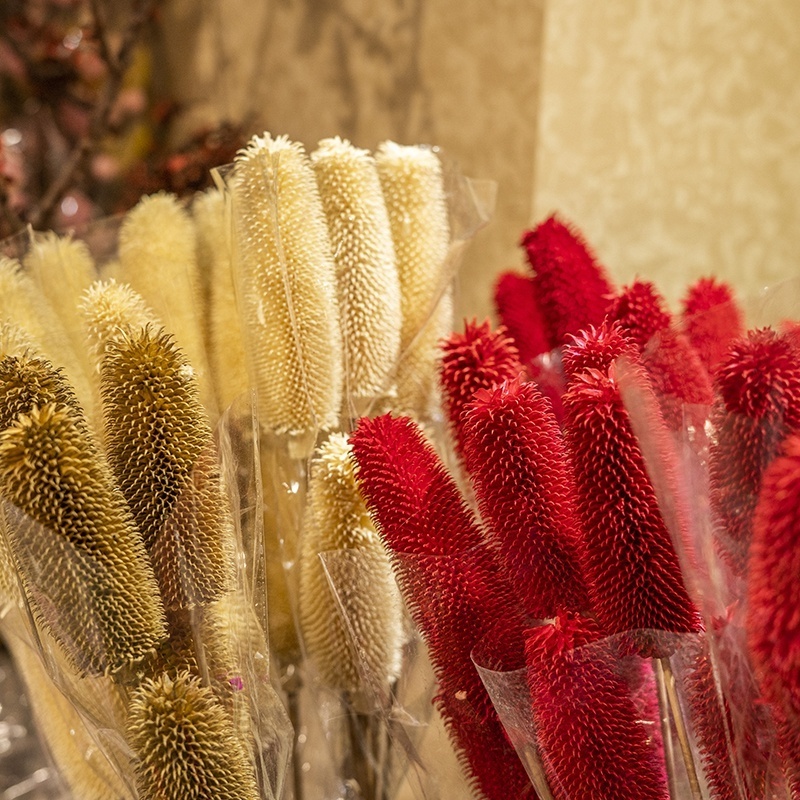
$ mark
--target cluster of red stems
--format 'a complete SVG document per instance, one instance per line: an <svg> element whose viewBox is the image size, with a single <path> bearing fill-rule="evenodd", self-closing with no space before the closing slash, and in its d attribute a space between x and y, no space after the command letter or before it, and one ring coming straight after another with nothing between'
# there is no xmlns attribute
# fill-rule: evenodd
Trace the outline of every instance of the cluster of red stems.
<svg viewBox="0 0 800 800"><path fill-rule="evenodd" d="M662 730L642 723L653 711L654 662L674 657L680 642L690 640L684 694L704 792L713 799L800 796L800 337L798 324L748 331L729 286L704 278L688 289L680 316L673 318L653 284L641 280L617 291L577 230L552 216L522 238L531 272L503 274L496 285L495 302L503 327L471 323L442 344L440 386L457 459L451 471L416 421L388 415L360 421L351 438L362 492L391 556L401 589L429 648L438 683L437 704L474 787L489 800L538 797L476 670L476 652L489 670L525 670L536 740L552 795L556 800L669 799ZM678 444L687 447L707 478L715 574L725 576L724 608L709 602L702 586L710 572L690 534L696 512L675 487L682 481ZM653 458L661 465L666 491L651 476ZM652 447L642 445L642 419ZM776 780L786 792L771 793Z"/></svg>

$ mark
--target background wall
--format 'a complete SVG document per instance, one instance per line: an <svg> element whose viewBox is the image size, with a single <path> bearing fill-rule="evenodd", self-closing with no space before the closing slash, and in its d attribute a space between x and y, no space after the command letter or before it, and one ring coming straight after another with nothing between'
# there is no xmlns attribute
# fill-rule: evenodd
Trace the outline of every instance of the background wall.
<svg viewBox="0 0 800 800"><path fill-rule="evenodd" d="M795 0L693 0L607 0L601 4L579 0L547 0L537 166L533 210L536 219L558 208L581 227L617 280L628 282L637 274L652 277L668 297L675 301L691 278L712 273L731 279L744 296L780 279L800 275L800 70L800 4Z"/></svg>

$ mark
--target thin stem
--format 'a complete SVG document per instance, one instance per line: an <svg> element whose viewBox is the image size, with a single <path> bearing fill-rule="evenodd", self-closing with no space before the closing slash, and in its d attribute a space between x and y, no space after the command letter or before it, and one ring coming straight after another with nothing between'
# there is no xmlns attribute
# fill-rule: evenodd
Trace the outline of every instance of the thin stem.
<svg viewBox="0 0 800 800"><path fill-rule="evenodd" d="M288 716L293 730L293 752L291 762L294 800L304 800L304 792L301 754L298 745L298 739L301 721L299 702L299 684L286 688Z"/></svg>

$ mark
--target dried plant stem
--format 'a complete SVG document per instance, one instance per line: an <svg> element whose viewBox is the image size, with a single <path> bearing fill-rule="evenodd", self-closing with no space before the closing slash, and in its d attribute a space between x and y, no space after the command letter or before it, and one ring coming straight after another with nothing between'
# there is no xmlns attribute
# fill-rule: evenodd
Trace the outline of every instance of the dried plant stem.
<svg viewBox="0 0 800 800"><path fill-rule="evenodd" d="M702 794L696 767L676 689L674 676L668 657L655 659L659 691L659 701L665 700L673 719L676 733L686 771L693 800L702 800ZM664 733L664 746L670 765L674 765L674 756L671 751L672 747L670 732L667 723L667 729ZM670 782L674 782L672 771L668 770ZM662 712L662 723L666 718L666 713ZM674 793L674 785L669 788Z"/></svg>
<svg viewBox="0 0 800 800"><path fill-rule="evenodd" d="M289 677L284 686L286 695L288 716L293 730L293 755L291 762L293 793L294 800L304 800L304 794L302 764L301 754L298 749L298 737L301 725L301 718L299 696L300 696L301 680L297 671L293 669L293 675Z"/></svg>
<svg viewBox="0 0 800 800"><path fill-rule="evenodd" d="M124 75L130 63L135 46L139 41L146 23L151 17L160 0L134 0L128 22L122 33L122 40L117 55L113 56L109 47L104 22L97 1L91 4L100 43L100 53L108 69L108 76L91 116L87 133L76 142L67 159L39 201L30 211L29 222L36 228L46 223L53 210L73 181L75 175L85 164L90 155L96 150L108 128L108 123L112 108L121 88Z"/></svg>

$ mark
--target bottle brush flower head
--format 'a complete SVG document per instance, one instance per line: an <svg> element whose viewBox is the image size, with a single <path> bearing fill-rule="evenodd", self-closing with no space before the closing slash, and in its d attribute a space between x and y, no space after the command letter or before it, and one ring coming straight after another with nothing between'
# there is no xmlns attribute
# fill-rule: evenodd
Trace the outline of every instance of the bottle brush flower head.
<svg viewBox="0 0 800 800"><path fill-rule="evenodd" d="M603 640L603 632L594 620L572 613L560 613L555 619L527 631L525 644L528 680L534 724L544 769L554 797L572 800L616 800L623 797L632 800L669 800L663 766L652 739L635 705L631 689L618 662L619 655L610 639Z"/></svg>
<svg viewBox="0 0 800 800"><path fill-rule="evenodd" d="M229 718L209 687L204 686L197 677L187 672L179 672L173 676L165 674L143 680L131 697L127 735L133 753L138 795L144 800L183 800L190 797L214 798L220 800L258 800L260 795L250 758L237 737Z"/></svg>
<svg viewBox="0 0 800 800"><path fill-rule="evenodd" d="M233 569L229 527L210 426L200 400L196 377L181 351L163 330L149 326L123 335L109 343L102 367L101 393L109 464L130 507L152 561L166 609L173 610L208 604L230 589Z"/></svg>
<svg viewBox="0 0 800 800"><path fill-rule="evenodd" d="M355 147L347 141L336 137L322 140L311 157L326 217L336 267L337 289L344 353L346 402L357 415L366 410L375 398L385 395L392 387L392 375L399 355L401 328L401 293L391 228L375 160L369 152Z"/></svg>
<svg viewBox="0 0 800 800"><path fill-rule="evenodd" d="M613 291L605 271L577 229L552 215L534 228L524 233L521 242L532 270L536 297L546 324L550 349L566 344L568 335L577 333L589 325L599 325L605 316Z"/></svg>
<svg viewBox="0 0 800 800"><path fill-rule="evenodd" d="M686 590L673 544L659 509L656 495L612 369L605 372L591 369L575 376L565 396L565 440L572 463L578 465L575 472L578 507L584 534L583 569L593 607L602 626L611 634L640 629L673 632L694 632L701 629L699 615ZM635 640L642 655L664 655L657 640L644 635ZM648 386L643 372L640 377L643 386Z"/></svg>
<svg viewBox="0 0 800 800"><path fill-rule="evenodd" d="M439 340L449 332L452 324L452 296L447 261L450 233L446 198L441 161L433 150L422 146L404 146L388 141L381 144L375 154L377 167L390 224L400 287L402 321L400 343L400 360L397 372L397 400L394 405L398 410L424 418L430 415L436 387L437 348Z"/></svg>
<svg viewBox="0 0 800 800"><path fill-rule="evenodd" d="M306 515L300 553L299 623L308 655L317 668L322 683L329 688L355 694L367 687L388 690L390 682L398 677L403 634L402 606L386 551L370 518L355 481L355 465L347 436L337 432L319 447L311 464ZM323 565L320 554L332 559ZM328 581L328 575L335 585L336 596Z"/></svg>
<svg viewBox="0 0 800 800"><path fill-rule="evenodd" d="M94 675L107 674L123 679L151 653L165 634L163 612L155 579L140 536L103 460L69 407L49 403L21 415L0 434L0 496L24 515L9 525L10 546L36 620L50 630L65 651L77 671Z"/></svg>
<svg viewBox="0 0 800 800"><path fill-rule="evenodd" d="M681 324L684 332L711 375L714 371L724 356L729 345L745 334L743 315L730 285L715 278L701 278L689 287L682 302Z"/></svg>
<svg viewBox="0 0 800 800"><path fill-rule="evenodd" d="M242 310L261 423L270 431L313 440L316 430L337 426L342 395L342 351L336 290L335 269L324 213L314 173L302 146L284 137L274 138L268 133L253 138L237 155L235 172L231 188L242 285Z"/></svg>
<svg viewBox="0 0 800 800"><path fill-rule="evenodd" d="M715 386L718 397L711 418L714 430L709 453L710 502L718 525L717 538L721 553L738 575L746 571L747 554L752 536L753 515L764 471L777 454L780 444L789 433L800 430L800 361L790 339L769 329L750 331L747 337L734 342L717 368Z"/></svg>
<svg viewBox="0 0 800 800"><path fill-rule="evenodd" d="M489 389L519 375L522 369L517 349L503 326L492 332L488 319L480 324L475 320L465 323L464 334L453 332L441 345L442 352L439 376L443 402L457 452L463 456L463 440L464 410L479 389Z"/></svg>
<svg viewBox="0 0 800 800"><path fill-rule="evenodd" d="M551 349L543 316L538 304L533 276L512 271L508 271L501 274L495 282L493 299L496 313L518 350L521 362L527 366L537 357Z"/></svg>
<svg viewBox="0 0 800 800"><path fill-rule="evenodd" d="M523 608L532 619L545 619L563 610L581 611L589 608L589 600L579 564L581 533L575 502L572 470L565 453L559 427L549 402L533 384L514 379L493 388L477 391L464 413L464 450L479 509L494 546Z"/></svg>
<svg viewBox="0 0 800 800"><path fill-rule="evenodd" d="M512 631L521 623L507 586L500 575L490 550L483 543L479 526L459 495L457 488L419 427L409 419L386 416L361 420L350 441L358 465L356 475L366 504L388 549L403 595L428 647L440 690L435 700L468 776L486 798L535 797L534 791L503 730L470 656L476 645L500 627ZM497 637L513 660L517 640L511 634Z"/></svg>
<svg viewBox="0 0 800 800"><path fill-rule="evenodd" d="M562 362L565 374L569 380L590 370L597 370L605 373L620 356L636 357L638 351L633 342L617 322L606 319L599 327L591 326L586 330L572 336L564 348L562 356Z"/></svg>

